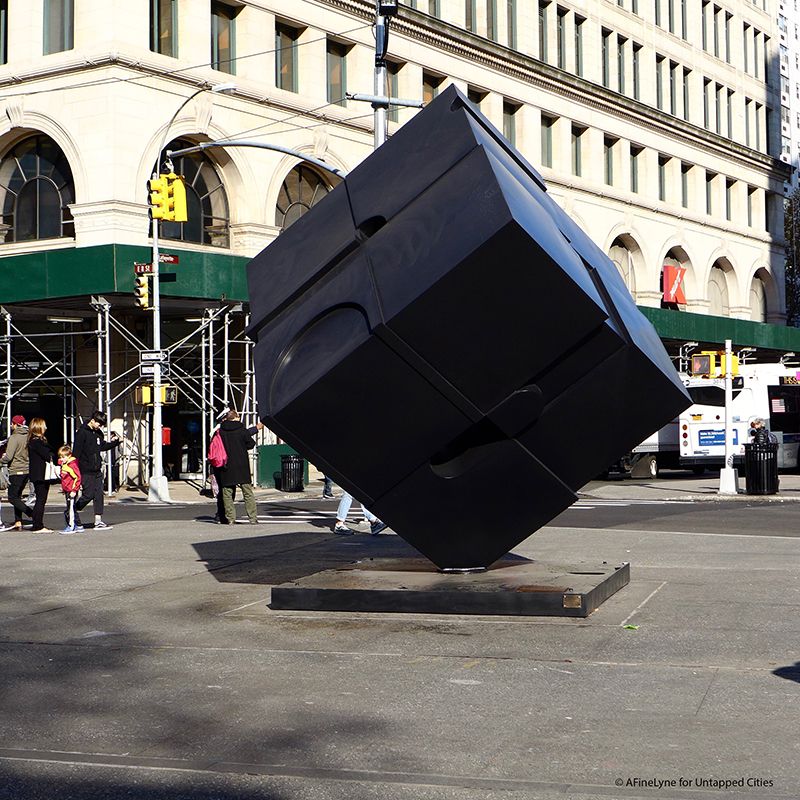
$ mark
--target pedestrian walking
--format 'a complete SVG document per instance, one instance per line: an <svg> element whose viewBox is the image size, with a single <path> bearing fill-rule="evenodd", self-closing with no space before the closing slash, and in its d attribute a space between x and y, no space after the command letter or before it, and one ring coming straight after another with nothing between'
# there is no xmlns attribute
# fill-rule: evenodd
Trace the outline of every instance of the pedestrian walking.
<svg viewBox="0 0 800 800"><path fill-rule="evenodd" d="M103 412L97 411L76 431L72 451L77 459L82 478L82 493L80 499L76 501L75 507L77 511L83 510L89 503L93 503L94 517L94 530L110 530L112 526L107 525L102 519L104 500L102 472L102 452L111 450L119 446L122 440L112 431L110 441L106 442L102 429L107 423L107 415Z"/></svg>
<svg viewBox="0 0 800 800"><path fill-rule="evenodd" d="M74 456L71 449L68 445L63 445L58 452L61 469L61 487L65 496L66 508L64 513L65 519L65 527L59 533L64 534L70 534L84 531L80 518L75 508L75 504L81 487L81 476L78 461Z"/></svg>
<svg viewBox="0 0 800 800"><path fill-rule="evenodd" d="M215 474L221 493L226 524L233 525L236 520L234 497L235 488L240 487L248 519L251 524L257 524L257 508L251 478L251 471L248 452L256 446L253 436L240 420L238 411L230 410L220 425L219 432L227 457L225 465L218 468Z"/></svg>
<svg viewBox="0 0 800 800"><path fill-rule="evenodd" d="M330 500L334 499L333 490L333 480L329 477L327 475L323 475L323 486L322 499L326 499Z"/></svg>
<svg viewBox="0 0 800 800"><path fill-rule="evenodd" d="M211 466L211 485L212 493L217 503L217 512L214 520L219 524L228 524L230 520L227 518L224 503L224 496L221 489L220 478L221 480L220 467L212 463ZM246 429L248 434L253 437L264 428L263 422L258 421L255 425ZM225 409L218 419L221 422L226 420L231 409ZM235 506L236 486L233 485L231 498ZM212 440L219 433L220 425L217 425L212 435ZM209 459L211 458L209 449Z"/></svg>
<svg viewBox="0 0 800 800"><path fill-rule="evenodd" d="M337 510L336 519L333 532L338 535L353 535L354 531L347 527L346 521L353 501L353 496L344 490ZM380 534L387 526L373 514L362 504L362 510L365 518L370 525L370 533L374 536Z"/></svg>
<svg viewBox="0 0 800 800"><path fill-rule="evenodd" d="M55 464L55 454L45 438L47 427L45 421L41 418L33 418L30 424L28 438L29 470L30 479L35 486L36 500L32 515L32 532L43 533L53 533L54 531L44 526L43 518L51 481L46 475L47 463Z"/></svg>
<svg viewBox="0 0 800 800"><path fill-rule="evenodd" d="M21 531L23 526L23 516L32 517L31 507L22 499L22 494L29 481L29 461L28 438L29 430L26 424L26 419L21 415L14 415L12 419L12 432L6 444L6 449L1 462L8 465L8 499L14 510L14 523L3 530Z"/></svg>

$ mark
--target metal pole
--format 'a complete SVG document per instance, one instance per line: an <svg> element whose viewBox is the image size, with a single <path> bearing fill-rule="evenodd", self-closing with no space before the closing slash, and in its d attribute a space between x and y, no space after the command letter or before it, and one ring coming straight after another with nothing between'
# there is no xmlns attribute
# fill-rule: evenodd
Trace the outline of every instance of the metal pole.
<svg viewBox="0 0 800 800"><path fill-rule="evenodd" d="M209 437L207 399L207 370L206 357L207 327L204 326L202 335L201 350L202 359L201 362L201 455L203 479L205 480L208 474L206 461L207 455L206 449ZM206 315L207 311L205 311L204 316Z"/></svg>
<svg viewBox="0 0 800 800"><path fill-rule="evenodd" d="M102 310L99 305L96 305L97 313L97 328L96 332L97 338L97 387L96 391L97 395L97 401L96 408L99 412L103 410L104 387L103 380L103 348L102 325L103 323Z"/></svg>
<svg viewBox="0 0 800 800"><path fill-rule="evenodd" d="M388 19L380 14L376 7L376 28L375 32L376 48L374 86L375 97L382 97L386 95L386 84L387 72L385 56L388 45L388 38L389 32ZM374 149L378 148L387 140L387 106L382 103L374 103Z"/></svg>
<svg viewBox="0 0 800 800"><path fill-rule="evenodd" d="M738 494L738 477L737 472L733 467L733 435L732 404L732 341L728 338L725 342L725 461L724 468L720 470L720 479L719 494Z"/></svg>
<svg viewBox="0 0 800 800"><path fill-rule="evenodd" d="M230 311L226 311L224 321L223 334L224 332L223 343L223 407L229 407L229 331L231 320L231 316Z"/></svg>
<svg viewBox="0 0 800 800"><path fill-rule="evenodd" d="M153 364L153 422L152 447L153 459L149 485L148 502L170 501L168 482L163 470L162 429L161 370L161 364L156 360ZM159 269L159 220L152 218L152 296L153 318L153 350L161 351L161 327ZM153 178L158 179L158 173L154 173ZM157 156L160 160L161 150Z"/></svg>
<svg viewBox="0 0 800 800"><path fill-rule="evenodd" d="M111 396L110 336L110 324L109 320L110 306L107 302L103 305L104 334L105 352L104 357L105 377L105 410L108 417L109 425L112 419ZM108 454L107 487L107 494L111 495L113 491L113 474L114 450L110 450Z"/></svg>
<svg viewBox="0 0 800 800"><path fill-rule="evenodd" d="M11 416L12 382L11 373L12 375L11 315L7 310L2 309L6 324L6 375L5 379L6 387L6 397L5 401L6 419L7 436L11 436Z"/></svg>

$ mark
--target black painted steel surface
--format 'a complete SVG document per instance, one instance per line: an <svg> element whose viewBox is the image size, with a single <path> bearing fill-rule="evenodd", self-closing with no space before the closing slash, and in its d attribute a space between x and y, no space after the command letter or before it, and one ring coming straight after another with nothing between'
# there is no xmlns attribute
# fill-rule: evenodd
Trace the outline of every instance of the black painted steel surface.
<svg viewBox="0 0 800 800"><path fill-rule="evenodd" d="M356 497L440 568L486 567L570 505L582 485L691 403L652 325L639 312L611 261L549 197L542 178L453 86L407 124L247 266L259 407L264 423Z"/></svg>

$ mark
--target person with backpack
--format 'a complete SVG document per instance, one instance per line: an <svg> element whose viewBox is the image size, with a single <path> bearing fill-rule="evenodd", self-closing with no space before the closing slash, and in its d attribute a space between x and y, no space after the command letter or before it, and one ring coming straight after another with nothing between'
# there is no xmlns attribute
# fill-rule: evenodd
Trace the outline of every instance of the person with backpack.
<svg viewBox="0 0 800 800"><path fill-rule="evenodd" d="M231 525L236 521L234 495L237 485L241 489L249 522L254 525L258 522L255 497L251 480L251 473L248 451L254 448L256 444L253 435L259 426L249 429L245 428L237 411L229 410L212 439L209 450L209 458L222 500L222 511L220 522Z"/></svg>

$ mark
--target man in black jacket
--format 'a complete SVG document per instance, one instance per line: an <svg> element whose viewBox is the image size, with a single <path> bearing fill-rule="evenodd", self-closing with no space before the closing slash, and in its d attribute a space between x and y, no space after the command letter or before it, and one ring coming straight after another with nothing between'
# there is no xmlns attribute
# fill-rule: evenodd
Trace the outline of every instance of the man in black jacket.
<svg viewBox="0 0 800 800"><path fill-rule="evenodd" d="M115 433L111 433L111 440L106 443L102 429L107 424L107 415L103 412L98 411L76 431L72 451L78 462L82 477L82 495L75 505L76 511L80 511L92 501L95 515L94 530L108 530L112 527L102 521L104 497L103 489L101 452L110 450L120 445L121 441Z"/></svg>
<svg viewBox="0 0 800 800"><path fill-rule="evenodd" d="M219 431L227 456L226 465L215 471L223 499L225 514L228 524L234 524L236 519L233 495L235 486L240 486L244 498L245 508L249 521L254 524L258 522L256 503L252 483L248 451L255 447L255 441L243 424L237 411L231 410L221 424Z"/></svg>

